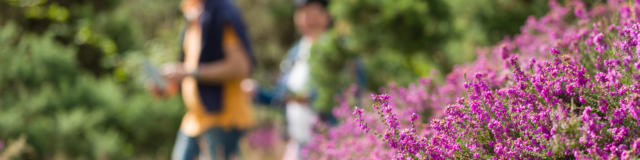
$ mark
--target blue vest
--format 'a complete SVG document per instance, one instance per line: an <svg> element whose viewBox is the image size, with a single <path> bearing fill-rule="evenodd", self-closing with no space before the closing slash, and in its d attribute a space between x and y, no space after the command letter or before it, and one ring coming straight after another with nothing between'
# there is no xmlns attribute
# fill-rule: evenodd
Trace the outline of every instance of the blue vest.
<svg viewBox="0 0 640 160"><path fill-rule="evenodd" d="M255 60L252 49L241 14L235 6L230 0L205 0L204 9L200 20L202 31L202 41L201 54L199 60L199 64L209 63L221 60L224 58L223 45L223 30L225 25L230 25L234 30L236 34L245 48L247 55L250 59L252 66L255 66ZM200 98L207 112L212 113L220 112L223 108L224 93L223 84L210 84L198 83L197 87L199 92ZM184 57L184 53L182 53L182 57Z"/></svg>

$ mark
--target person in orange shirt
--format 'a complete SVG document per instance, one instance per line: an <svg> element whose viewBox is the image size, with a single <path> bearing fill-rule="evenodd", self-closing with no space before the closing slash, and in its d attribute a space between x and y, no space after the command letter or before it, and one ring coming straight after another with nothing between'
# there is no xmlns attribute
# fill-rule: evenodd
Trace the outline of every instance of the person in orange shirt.
<svg viewBox="0 0 640 160"><path fill-rule="evenodd" d="M167 89L160 89L152 86L154 94L161 96L173 95L170 88L180 88L187 111L182 121L172 155L172 159L189 160L196 158L207 159L232 159L238 152L238 142L244 131L253 125L253 120L250 96L247 90L242 88L242 84L250 75L251 69L255 62L249 40L240 13L230 0L182 0L182 10L188 22L186 30L183 35L183 47L182 62L173 63L163 66L162 75L170 82Z"/></svg>

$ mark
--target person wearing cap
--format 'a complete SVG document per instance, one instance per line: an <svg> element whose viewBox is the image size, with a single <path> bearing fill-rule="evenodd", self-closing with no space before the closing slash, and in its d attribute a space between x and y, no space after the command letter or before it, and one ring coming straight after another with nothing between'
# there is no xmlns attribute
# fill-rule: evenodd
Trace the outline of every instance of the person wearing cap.
<svg viewBox="0 0 640 160"><path fill-rule="evenodd" d="M240 13L230 0L182 0L182 10L187 20L187 27L182 37L182 55L181 62L168 64L163 67L162 74L169 81L168 88L180 88L182 98L187 110L180 127L172 155L173 160L191 160L196 158L205 159L233 159L238 153L238 143L245 130L253 125L253 120L250 96L247 90L242 88L242 84L250 75L254 60L250 42ZM171 89L160 89L156 87L152 89L155 94L161 96L171 95Z"/></svg>
<svg viewBox="0 0 640 160"><path fill-rule="evenodd" d="M313 128L316 122L325 123L329 125L334 125L339 122L332 114L330 110L328 111L320 106L311 106L317 94L316 88L310 82L312 78L309 63L315 59L310 59L311 54L320 54L311 52L312 45L326 42L331 38L325 36L326 32L331 28L332 21L327 9L329 2L328 0L294 0L295 8L294 23L297 30L301 36L299 41L294 44L289 50L280 65L281 73L276 87L271 89L258 88L254 100L258 103L265 104L271 106L285 106L286 127L289 139L283 159L288 160L302 159L301 148L312 138L313 132ZM351 71L356 84L357 84L355 97L359 96L359 87L365 86L366 82L363 65L358 57L353 57L350 61L345 63L353 64L350 68L343 68Z"/></svg>
<svg viewBox="0 0 640 160"><path fill-rule="evenodd" d="M330 26L331 20L326 9L329 1L325 0L295 0L295 8L294 23L297 30L301 37L299 41L295 43L287 53L280 67L281 71L280 77L276 89L271 91L257 91L258 102L278 105L283 104L285 107L285 114L289 141L286 148L284 159L288 160L301 158L300 151L302 146L311 139L313 131L313 125L318 119L318 114L311 106L315 92L310 83L310 68L309 64L312 45L323 36Z"/></svg>

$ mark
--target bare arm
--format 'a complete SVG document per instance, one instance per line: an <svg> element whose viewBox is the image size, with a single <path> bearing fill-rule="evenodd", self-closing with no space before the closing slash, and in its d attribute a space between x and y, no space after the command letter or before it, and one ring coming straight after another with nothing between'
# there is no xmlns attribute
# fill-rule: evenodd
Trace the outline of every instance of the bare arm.
<svg viewBox="0 0 640 160"><path fill-rule="evenodd" d="M198 69L196 74L198 75L198 81L202 83L221 83L226 81L243 79L249 77L251 65L248 57L246 51L236 33L231 26L227 25L224 30L223 35L223 51L225 56L222 60L210 63L201 64Z"/></svg>

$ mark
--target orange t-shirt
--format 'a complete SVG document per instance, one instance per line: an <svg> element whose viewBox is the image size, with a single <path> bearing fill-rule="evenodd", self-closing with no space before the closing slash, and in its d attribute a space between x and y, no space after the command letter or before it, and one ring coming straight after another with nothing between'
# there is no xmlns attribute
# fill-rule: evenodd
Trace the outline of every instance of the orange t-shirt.
<svg viewBox="0 0 640 160"><path fill-rule="evenodd" d="M236 79L229 81L223 83L223 97L222 110L217 113L207 113L200 99L197 87L197 80L192 77L187 77L182 82L182 95L187 111L182 121L180 130L187 135L192 136L197 136L209 129L215 127L220 127L226 129L234 128L239 129L247 128L253 125L253 118L250 98L249 94L241 89L241 81L244 79ZM200 55L201 41L201 34L202 30L200 25L190 25L185 34L184 46L184 66L188 73L197 69ZM231 26L225 26L223 33L223 46L228 46L241 45L240 40Z"/></svg>

